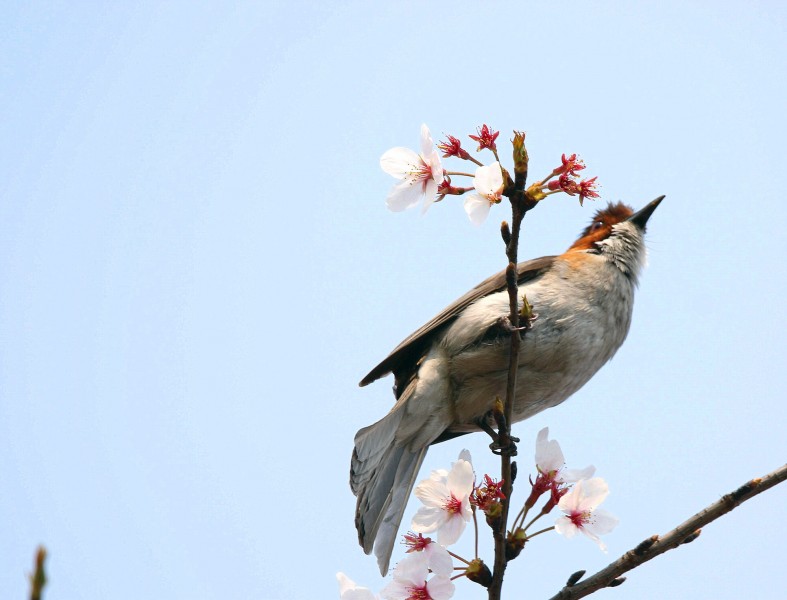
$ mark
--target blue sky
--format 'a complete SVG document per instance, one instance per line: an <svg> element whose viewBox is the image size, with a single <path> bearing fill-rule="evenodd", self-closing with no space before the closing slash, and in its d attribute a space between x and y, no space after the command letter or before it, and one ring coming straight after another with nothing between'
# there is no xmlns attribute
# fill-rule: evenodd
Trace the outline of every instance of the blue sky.
<svg viewBox="0 0 787 600"><path fill-rule="evenodd" d="M336 598L336 570L378 590L385 583L356 543L348 470L354 432L384 415L391 405L390 380L360 389L358 380L409 333L505 262L496 230L502 207L479 229L470 225L458 201L438 204L425 215L388 213L383 202L393 180L378 168L379 155L394 145L416 146L422 121L438 136L470 134L483 121L504 132L526 130L533 174L549 172L563 152L579 152L603 186L603 199L641 205L661 194L668 195L649 225L650 265L643 275L628 341L612 362L568 402L515 427L522 444L519 472L526 470L536 432L546 425L562 445L570 466L594 464L613 490L605 506L622 520L603 555L589 540L542 536L508 570L509 595L551 596L576 569L597 570L643 539L665 531L749 479L785 463L785 290L783 173L787 10L782 3L666 2L644 6L613 3L547 3L175 2L157 3L6 3L0 22L0 574L2 597L23 598L36 544L50 549L48 598ZM782 590L785 489L775 489L708 527L698 541L634 571L615 598L778 598ZM527 216L519 256L526 258L564 251L588 221L595 206L556 196ZM448 466L464 446L472 451L479 473L496 467L482 436L468 436L431 449L424 470ZM460 581L455 598L481 598L480 590Z"/></svg>

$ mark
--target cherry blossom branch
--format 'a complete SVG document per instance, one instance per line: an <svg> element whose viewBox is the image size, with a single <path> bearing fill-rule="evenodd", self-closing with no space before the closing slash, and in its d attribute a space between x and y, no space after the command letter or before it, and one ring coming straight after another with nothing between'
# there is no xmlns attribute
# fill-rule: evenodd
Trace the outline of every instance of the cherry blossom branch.
<svg viewBox="0 0 787 600"><path fill-rule="evenodd" d="M501 228L508 263L505 270L506 290L509 302L509 315L497 323L511 334L505 399L495 398L492 414L497 432L485 417L476 424L493 437L492 451L501 456L501 478L497 482L487 475L481 486L471 481L470 491L450 493L452 519L462 511L454 511L456 498L462 495L472 506L476 539L474 559L470 562L448 553L468 565L454 569L464 572L451 578L464 577L488 589L489 600L500 600L506 565L519 554L529 540L552 530L567 536L580 531L605 548L598 535L610 532L617 522L615 517L597 508L608 494L608 486L601 478L593 477L594 467L578 470L563 470L564 458L555 440L549 440L547 427L539 432L536 442L536 481L530 480L532 490L508 530L508 520L517 465L512 459L517 453L516 443L520 440L510 435L522 339L537 316L524 296L519 296L517 260L521 227L525 214L548 196L561 192L578 198L581 206L584 199L598 197L596 177L580 179L586 164L575 154L562 155L560 164L545 177L527 187L528 159L524 133L515 131L513 141L514 176L501 165L495 143L499 133L483 124L471 138L478 143L477 151L489 149L497 161L487 166L470 156L457 138L449 135L447 141L437 144L444 158L455 157L478 164L475 174L444 170L426 124L421 127L422 153L398 147L387 151L380 159L382 169L401 181L393 188L386 202L390 209L399 212L424 200L424 209L450 195L461 195L472 192L464 201L464 207L472 223L479 224L485 220L491 207L501 202L503 196L510 198L512 213L511 224L503 222ZM571 600L583 597L605 587L615 587L625 582L622 574L667 551L695 540L700 534L700 528L757 494L787 479L786 465L765 477L753 480L705 509L662 537L654 535L596 574L580 582L586 571L574 573L553 600ZM494 564L492 573L478 555L478 509L484 513L494 537ZM435 576L429 581L444 588L440 598L448 598L454 587L445 586L447 574L413 561L407 565L417 590L424 590L429 569ZM527 535L527 530L556 507L564 513L554 524ZM466 473L457 475L457 481L472 473L469 456L461 456L452 468ZM408 551L424 551L429 544L439 545L419 533ZM453 187L450 176L473 176L473 187ZM542 494L549 494L545 505L533 517L531 511ZM346 586L348 579L340 574L340 586Z"/></svg>
<svg viewBox="0 0 787 600"><path fill-rule="evenodd" d="M787 480L787 464L764 476L751 480L734 491L725 495L720 499L699 512L663 536L653 535L600 571L580 583L576 583L584 576L584 571L573 574L563 589L549 600L573 600L584 597L606 587L614 587L626 581L621 575L668 551L695 540L701 534L701 528L729 512L744 502L765 491Z"/></svg>

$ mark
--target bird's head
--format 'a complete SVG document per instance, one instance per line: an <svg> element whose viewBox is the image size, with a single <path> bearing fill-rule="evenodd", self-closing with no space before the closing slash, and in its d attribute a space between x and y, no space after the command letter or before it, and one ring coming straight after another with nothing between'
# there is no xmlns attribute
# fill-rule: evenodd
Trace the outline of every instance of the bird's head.
<svg viewBox="0 0 787 600"><path fill-rule="evenodd" d="M589 225L569 249L569 252L576 251L602 255L635 281L645 261L646 255L644 236L648 220L665 196L660 196L635 213L630 207L620 202L615 204L610 203L606 208L598 210Z"/></svg>

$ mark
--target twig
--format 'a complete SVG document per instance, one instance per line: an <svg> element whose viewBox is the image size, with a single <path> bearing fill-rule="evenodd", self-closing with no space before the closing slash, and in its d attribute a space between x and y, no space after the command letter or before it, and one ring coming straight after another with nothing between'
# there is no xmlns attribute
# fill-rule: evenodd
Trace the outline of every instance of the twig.
<svg viewBox="0 0 787 600"><path fill-rule="evenodd" d="M518 147L515 143L514 161L516 179L514 183L509 180L505 194L510 198L512 209L512 220L510 229L505 222L501 229L501 234L506 245L506 253L509 263L506 270L507 289L509 298L511 334L508 375L506 395L502 418L498 418L498 443L501 450L501 478L503 485L502 513L497 526L494 530L495 554L492 580L488 588L488 600L501 600L502 584L507 563L506 552L506 530L513 482L512 469L513 442L510 433L516 389L521 336L519 332L518 282L517 269L519 237L522 221L527 211L532 207L525 200L524 189L527 176L528 162L527 155L524 149L524 134Z"/></svg>
<svg viewBox="0 0 787 600"><path fill-rule="evenodd" d="M43 546L39 546L36 553L35 560L35 571L29 576L31 585L30 600L41 600L43 589L46 583L46 577L44 568L44 564L46 557L46 551Z"/></svg>
<svg viewBox="0 0 787 600"><path fill-rule="evenodd" d="M700 534L701 528L737 507L744 502L780 483L787 480L787 464L760 478L754 479L705 508L663 536L655 535L645 540L637 546L603 569L580 583L569 584L549 600L574 600L588 595L600 589L620 585L625 579L621 575L665 552L686 543L694 541Z"/></svg>

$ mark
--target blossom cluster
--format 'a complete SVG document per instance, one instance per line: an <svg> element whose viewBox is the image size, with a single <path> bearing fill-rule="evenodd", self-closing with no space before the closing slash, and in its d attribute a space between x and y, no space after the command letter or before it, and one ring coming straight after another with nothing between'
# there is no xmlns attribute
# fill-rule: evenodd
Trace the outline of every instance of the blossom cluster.
<svg viewBox="0 0 787 600"><path fill-rule="evenodd" d="M478 144L477 151L488 150L493 153L495 161L485 166L463 148L459 139L450 135L435 147L429 128L424 123L421 128L420 153L406 147L395 147L385 152L380 159L381 169L400 181L391 190L386 200L387 207L396 213L415 206L422 200L422 213L434 203L442 200L449 195L465 195L464 209L473 224L479 225L485 221L492 206L501 202L507 186L513 182L499 160L496 141L500 133L485 124L478 128L476 134L468 136ZM552 194L560 192L579 197L580 205L587 198L598 198L596 177L580 180L578 173L586 167L575 153L567 157L564 153L561 165L557 167L545 178L531 185L525 192L526 197L536 202ZM441 158L454 157L476 163L475 174L448 171L443 166ZM462 176L472 177L472 186L462 187L453 185L451 177ZM518 134L523 142L525 134Z"/></svg>
<svg viewBox="0 0 787 600"><path fill-rule="evenodd" d="M408 534L405 538L408 547L408 556L398 562L392 573L392 581L382 589L379 597L385 600L447 600L453 596L455 586L450 578L453 570L453 562L446 549L429 538L425 538L421 535ZM341 600L375 600L379 598L367 588L359 586L341 572L336 575L339 582Z"/></svg>
<svg viewBox="0 0 787 600"><path fill-rule="evenodd" d="M535 482L531 482L531 493L525 503L525 509L531 508L542 494L549 493L549 497L540 514L548 514L556 505L564 514L555 521L554 527L556 532L570 539L580 532L596 542L602 551L606 551L606 546L598 536L611 532L619 521L609 513L597 507L605 500L609 493L608 485L602 478L594 477L595 469L592 465L580 470L564 468L565 462L562 451L557 440L548 440L548 428L544 428L537 435L535 460L538 473Z"/></svg>
<svg viewBox="0 0 787 600"><path fill-rule="evenodd" d="M585 163L574 154L568 157L564 153L561 158L561 165L557 167L544 179L535 183L528 188L527 193L533 200L539 200L554 193L563 192L571 196L578 196L581 206L585 198L595 198L599 197L597 189L596 177L580 180L578 172L586 168Z"/></svg>
<svg viewBox="0 0 787 600"><path fill-rule="evenodd" d="M488 520L499 512L500 501L504 498L503 483L485 475L477 485L470 453L464 449L450 469L435 470L415 487L414 494L422 503L411 523L411 531L404 536L407 557L398 562L392 573L392 580L381 592L379 598L386 600L446 600L452 597L455 587L452 579L463 576L473 579L471 572L484 563L477 558L469 562L448 551L446 547L456 543L477 511L483 512ZM599 507L610 491L604 479L593 477L596 467L590 466L583 469L566 469L563 453L558 442L548 438L549 430L545 428L538 433L535 446L536 478L530 480L531 491L508 536L517 541L521 550L525 543L537 535L553 530L567 538L582 533L594 541L604 552L607 548L598 536L611 532L618 522L616 518ZM378 598L367 588L359 586L342 573L338 573L341 600L374 600ZM526 531L535 521L552 511L556 506L562 513L551 526L530 535ZM525 526L523 520L543 494L548 498L540 512ZM452 557L459 558L465 566L454 568ZM435 534L436 540L423 534ZM456 569L461 574L450 577Z"/></svg>

